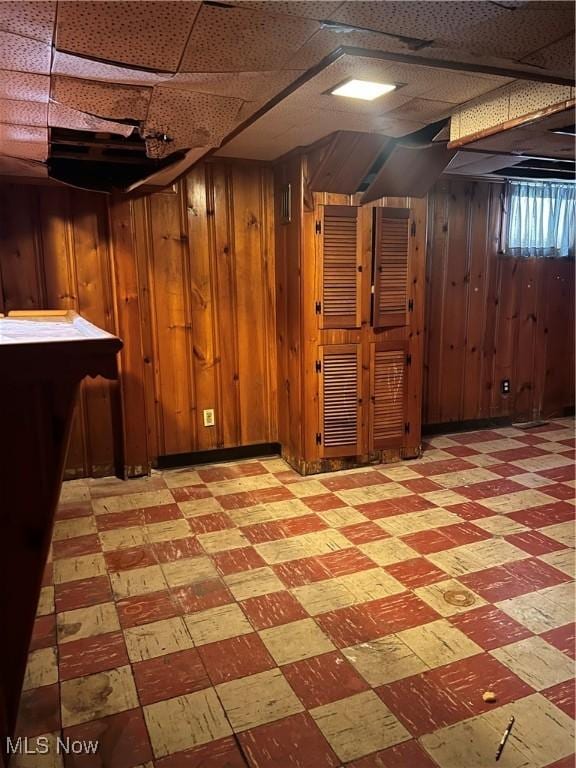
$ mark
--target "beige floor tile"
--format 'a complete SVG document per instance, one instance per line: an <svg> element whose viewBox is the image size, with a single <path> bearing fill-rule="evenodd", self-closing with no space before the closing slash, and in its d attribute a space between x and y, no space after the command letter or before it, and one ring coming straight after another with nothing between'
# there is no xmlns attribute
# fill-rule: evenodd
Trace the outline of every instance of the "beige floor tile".
<svg viewBox="0 0 576 768"><path fill-rule="evenodd" d="M330 579L292 589L292 593L310 615L316 615L340 608L385 597L402 592L406 589L398 581L381 569L376 568Z"/></svg>
<svg viewBox="0 0 576 768"><path fill-rule="evenodd" d="M140 546L146 544L145 530L143 527L135 526L134 527L115 529L108 531L99 532L99 536L103 551L111 551Z"/></svg>
<svg viewBox="0 0 576 768"><path fill-rule="evenodd" d="M453 447L459 443L450 436L439 436L437 437L432 437L430 440L430 444L435 448L442 448Z"/></svg>
<svg viewBox="0 0 576 768"><path fill-rule="evenodd" d="M502 463L500 459L494 457L488 454L474 454L466 457L466 461L479 467L489 467L498 464Z"/></svg>
<svg viewBox="0 0 576 768"><path fill-rule="evenodd" d="M543 534L566 546L574 549L576 546L576 527L573 521L569 521L544 527L540 529Z"/></svg>
<svg viewBox="0 0 576 768"><path fill-rule="evenodd" d="M495 764L501 768L536 768L516 746L509 739L498 763L495 763L495 753L506 724L498 731L481 715L438 730L433 733L425 735L419 740L424 749L441 768L487 768Z"/></svg>
<svg viewBox="0 0 576 768"><path fill-rule="evenodd" d="M129 657L131 662L136 662L161 656L192 648L193 643L184 621L180 616L126 629L124 633Z"/></svg>
<svg viewBox="0 0 576 768"><path fill-rule="evenodd" d="M215 686L216 690L235 732L240 732L301 712L304 708L294 693L279 669L274 669Z"/></svg>
<svg viewBox="0 0 576 768"><path fill-rule="evenodd" d="M26 746L29 753L18 752L11 757L10 764L10 768L64 768L63 755L63 751L58 751L57 742L62 733L58 732L28 738Z"/></svg>
<svg viewBox="0 0 576 768"><path fill-rule="evenodd" d="M280 486L281 482L271 474L262 474L260 475L245 477L241 477L230 480L209 484L210 492L215 496L226 495L235 493L246 492Z"/></svg>
<svg viewBox="0 0 576 768"><path fill-rule="evenodd" d="M479 442L474 442L473 446L476 451L483 453L492 453L507 450L517 449L526 447L526 444L519 441L519 440L512 438L507 439L492 440Z"/></svg>
<svg viewBox="0 0 576 768"><path fill-rule="evenodd" d="M268 564L276 564L305 557L312 557L344 549L350 549L351 543L339 531L327 529L315 532L255 545L255 549Z"/></svg>
<svg viewBox="0 0 576 768"><path fill-rule="evenodd" d="M218 573L211 559L206 556L197 556L199 557L185 558L165 563L162 564L162 569L167 582L170 587L174 588L202 582L219 577Z"/></svg>
<svg viewBox="0 0 576 768"><path fill-rule="evenodd" d="M204 484L199 475L197 470L185 468L186 469L177 469L163 472L162 475L168 489Z"/></svg>
<svg viewBox="0 0 576 768"><path fill-rule="evenodd" d="M190 537L191 533L190 527L186 519L175 519L147 525L145 529L146 536L150 542L155 543L180 539Z"/></svg>
<svg viewBox="0 0 576 768"><path fill-rule="evenodd" d="M421 478L420 474L409 467L401 464L402 465L395 465L389 466L383 465L378 468L379 473L388 479L396 482L400 482L408 480Z"/></svg>
<svg viewBox="0 0 576 768"><path fill-rule="evenodd" d="M148 729L155 757L159 758L229 736L232 732L214 689L210 688L201 691L158 702L144 707L144 715Z"/></svg>
<svg viewBox="0 0 576 768"><path fill-rule="evenodd" d="M93 534L97 532L95 521L92 515L78 518L65 520L60 520L55 522L52 540L59 541Z"/></svg>
<svg viewBox="0 0 576 768"><path fill-rule="evenodd" d="M487 469L481 467L477 467L472 469L435 475L430 476L430 480L447 489L464 486L471 485L475 483L491 481L497 480L501 480L501 476Z"/></svg>
<svg viewBox="0 0 576 768"><path fill-rule="evenodd" d="M37 611L37 616L43 616L55 612L54 597L54 586L46 586L41 589Z"/></svg>
<svg viewBox="0 0 576 768"><path fill-rule="evenodd" d="M428 667L412 650L395 635L388 636L346 648L342 652L368 683L373 686L379 686L385 684L426 671Z"/></svg>
<svg viewBox="0 0 576 768"><path fill-rule="evenodd" d="M505 514L498 514L488 517L475 519L473 524L494 536L507 536L512 534L525 532L531 529L517 522Z"/></svg>
<svg viewBox="0 0 576 768"><path fill-rule="evenodd" d="M442 507L469 502L469 499L449 489L433 491L419 494L437 507Z"/></svg>
<svg viewBox="0 0 576 768"><path fill-rule="evenodd" d="M421 626L399 632L397 636L431 668L440 666L472 656L483 651L480 647L444 618Z"/></svg>
<svg viewBox="0 0 576 768"><path fill-rule="evenodd" d="M262 459L261 462L264 465L268 472L275 473L290 471L291 469L290 465L281 458L279 456L278 458Z"/></svg>
<svg viewBox="0 0 576 768"><path fill-rule="evenodd" d="M250 545L250 541L237 529L230 529L201 534L198 534L197 538L205 551L210 554L246 547Z"/></svg>
<svg viewBox="0 0 576 768"><path fill-rule="evenodd" d="M502 734L511 716L515 716L515 722L504 752L511 746L523 754L530 768L543 768L571 755L574 750L574 721L565 713L540 694L533 694L518 701L498 707L481 716L485 722L492 726L497 734Z"/></svg>
<svg viewBox="0 0 576 768"><path fill-rule="evenodd" d="M576 577L575 558L575 553L574 549L568 548L540 556L540 559L550 565L566 574L574 579Z"/></svg>
<svg viewBox="0 0 576 768"><path fill-rule="evenodd" d="M543 486L550 485L550 480L536 473L529 472L511 476L510 478L514 482L529 488L538 488Z"/></svg>
<svg viewBox="0 0 576 768"><path fill-rule="evenodd" d="M572 464L572 460L567 456L555 454L550 454L548 455L535 457L511 462L514 465L526 471L538 473L548 469L552 469L563 466L567 466Z"/></svg>
<svg viewBox="0 0 576 768"><path fill-rule="evenodd" d="M116 669L70 680L61 681L61 690L62 724L64 728L138 707L139 702L130 666L124 666Z"/></svg>
<svg viewBox="0 0 576 768"><path fill-rule="evenodd" d="M339 491L334 494L348 505L352 506L356 506L367 503L412 495L414 493L404 486L394 482L390 482L381 484Z"/></svg>
<svg viewBox="0 0 576 768"><path fill-rule="evenodd" d="M120 626L115 604L108 602L74 610L57 613L57 626L58 640L60 644L76 640L119 630Z"/></svg>
<svg viewBox="0 0 576 768"><path fill-rule="evenodd" d="M305 619L264 630L259 633L270 653L279 666L332 651L335 647L329 639L312 619Z"/></svg>
<svg viewBox="0 0 576 768"><path fill-rule="evenodd" d="M405 591L405 587L393 577L381 568L374 568L338 577L339 582L343 585L352 593L355 598L355 602L360 603L379 599Z"/></svg>
<svg viewBox="0 0 576 768"><path fill-rule="evenodd" d="M417 464L426 464L432 462L448 459L450 460L454 460L454 456L448 452L434 446L425 451L422 456L418 459Z"/></svg>
<svg viewBox="0 0 576 768"><path fill-rule="evenodd" d="M386 566L395 563L414 558L419 557L419 553L400 540L395 538L383 539L358 545L358 548L379 566Z"/></svg>
<svg viewBox="0 0 576 768"><path fill-rule="evenodd" d="M505 613L535 633L540 633L564 625L574 620L574 609L573 602L569 598L565 600L556 600L553 592L550 596L545 589L541 591L520 596L496 603L497 607Z"/></svg>
<svg viewBox="0 0 576 768"><path fill-rule="evenodd" d="M172 493L167 489L151 491L99 498L93 500L93 508L96 515L113 513L174 503L174 499Z"/></svg>
<svg viewBox="0 0 576 768"><path fill-rule="evenodd" d="M427 559L450 575L456 577L468 573L486 569L529 557L528 553L502 539L489 539L426 555Z"/></svg>
<svg viewBox="0 0 576 768"><path fill-rule="evenodd" d="M199 499L180 502L178 504L180 510L185 517L189 518L222 511L222 505L213 497Z"/></svg>
<svg viewBox="0 0 576 768"><path fill-rule="evenodd" d="M253 629L238 604L227 604L195 613L184 617L187 628L194 642L197 646L251 633Z"/></svg>
<svg viewBox="0 0 576 768"><path fill-rule="evenodd" d="M54 583L59 584L71 581L85 579L105 575L107 571L104 557L102 553L95 553L76 557L59 559L54 562Z"/></svg>
<svg viewBox="0 0 576 768"><path fill-rule="evenodd" d="M66 503L86 501L90 501L90 490L85 479L80 479L78 480L69 480L62 483L62 485L59 499L59 503Z"/></svg>
<svg viewBox="0 0 576 768"><path fill-rule="evenodd" d="M548 643L542 637L531 637L518 642L492 650L491 654L519 677L535 689L539 691L573 678L574 674L574 662L565 654Z"/></svg>
<svg viewBox="0 0 576 768"><path fill-rule="evenodd" d="M310 710L310 713L340 760L346 762L389 747L409 739L410 734L373 691L368 691Z"/></svg>
<svg viewBox="0 0 576 768"><path fill-rule="evenodd" d="M224 577L226 583L236 600L245 600L249 598L284 590L285 586L269 567L263 567L250 570L244 571Z"/></svg>
<svg viewBox="0 0 576 768"><path fill-rule="evenodd" d="M231 518L235 525L242 526L246 526L259 523L292 518L310 514L311 510L299 499L290 499L284 501L259 504L242 509L237 509L227 510L227 514Z"/></svg>
<svg viewBox="0 0 576 768"><path fill-rule="evenodd" d="M154 565L141 568L137 568L129 570L117 572L111 572L110 577L113 591L116 598L130 597L165 590L167 585L163 572L159 565Z"/></svg>
<svg viewBox="0 0 576 768"><path fill-rule="evenodd" d="M415 594L442 616L447 617L475 609L488 603L482 597L454 579L450 579L419 588L414 590Z"/></svg>
<svg viewBox="0 0 576 768"><path fill-rule="evenodd" d="M334 528L338 528L359 523L362 523L366 521L365 516L357 510L352 507L342 507L334 509L316 513L326 524Z"/></svg>
<svg viewBox="0 0 576 768"><path fill-rule="evenodd" d="M539 506L551 503L554 499L546 494L536 489L525 489L527 490L492 497L479 500L480 504L496 513L506 514Z"/></svg>
<svg viewBox="0 0 576 768"><path fill-rule="evenodd" d="M379 519L375 521L382 529L394 536L401 536L447 525L458 524L462 522L462 518L454 513L442 508L435 508L433 509L396 515Z"/></svg>
<svg viewBox="0 0 576 768"><path fill-rule="evenodd" d="M23 690L27 690L53 684L58 681L57 651L55 647L50 647L32 651L28 655L27 664L23 686Z"/></svg>
<svg viewBox="0 0 576 768"><path fill-rule="evenodd" d="M327 489L319 480L303 480L289 484L289 490L296 498L302 498L329 493Z"/></svg>

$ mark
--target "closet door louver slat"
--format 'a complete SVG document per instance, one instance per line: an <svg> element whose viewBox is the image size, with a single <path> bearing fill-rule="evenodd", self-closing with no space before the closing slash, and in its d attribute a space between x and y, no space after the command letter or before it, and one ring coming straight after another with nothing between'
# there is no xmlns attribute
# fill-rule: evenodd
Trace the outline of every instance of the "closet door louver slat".
<svg viewBox="0 0 576 768"><path fill-rule="evenodd" d="M408 264L410 241L410 210L395 208L374 208L374 325L378 327L405 326L407 324L408 292Z"/></svg>
<svg viewBox="0 0 576 768"><path fill-rule="evenodd" d="M321 328L355 328L360 326L360 241L358 229L358 209L353 206L323 206L321 210L320 241L321 266L320 270Z"/></svg>
<svg viewBox="0 0 576 768"><path fill-rule="evenodd" d="M359 455L361 451L360 445L361 441L360 430L361 423L360 406L361 346L354 344L347 345L327 345L320 348L321 375L320 394L320 421L321 431L320 435L321 455L325 457L355 455Z"/></svg>

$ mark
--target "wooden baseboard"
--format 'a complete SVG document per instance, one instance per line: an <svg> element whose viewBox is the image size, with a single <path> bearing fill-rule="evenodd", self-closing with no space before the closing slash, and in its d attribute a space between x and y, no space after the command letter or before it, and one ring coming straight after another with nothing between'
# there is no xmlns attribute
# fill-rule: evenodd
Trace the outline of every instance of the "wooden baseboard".
<svg viewBox="0 0 576 768"><path fill-rule="evenodd" d="M282 458L294 469L303 476L344 470L377 465L395 463L405 460L417 458L421 455L421 446L416 447L379 450L363 456L320 459L311 461L292 457L285 452L282 452Z"/></svg>
<svg viewBox="0 0 576 768"><path fill-rule="evenodd" d="M262 443L257 444L194 452L164 456L160 456L155 463L157 469L167 469L202 464L222 462L277 455L281 453L280 443Z"/></svg>

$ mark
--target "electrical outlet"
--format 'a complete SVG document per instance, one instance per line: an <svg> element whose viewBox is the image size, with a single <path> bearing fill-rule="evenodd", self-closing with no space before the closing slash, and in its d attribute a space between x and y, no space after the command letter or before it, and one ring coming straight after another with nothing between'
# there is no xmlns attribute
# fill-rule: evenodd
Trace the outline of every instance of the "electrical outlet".
<svg viewBox="0 0 576 768"><path fill-rule="evenodd" d="M203 412L203 419L205 427L210 427L215 425L215 420L214 409L205 409Z"/></svg>
<svg viewBox="0 0 576 768"><path fill-rule="evenodd" d="M511 390L510 384L510 380L508 379L504 379L502 380L501 381L501 393L504 395L510 394Z"/></svg>

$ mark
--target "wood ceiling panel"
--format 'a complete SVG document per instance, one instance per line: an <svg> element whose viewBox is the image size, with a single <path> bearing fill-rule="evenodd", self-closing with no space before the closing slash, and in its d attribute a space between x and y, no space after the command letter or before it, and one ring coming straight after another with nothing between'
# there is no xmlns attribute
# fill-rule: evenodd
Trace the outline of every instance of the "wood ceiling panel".
<svg viewBox="0 0 576 768"><path fill-rule="evenodd" d="M18 99L39 102L48 102L50 90L50 80L49 76L29 73L0 70L0 98L5 99Z"/></svg>
<svg viewBox="0 0 576 768"><path fill-rule="evenodd" d="M31 0L24 1L20 0L3 0L0 4L0 30L17 34L47 43L52 43L56 10L56 2L49 0L43 0L39 1Z"/></svg>
<svg viewBox="0 0 576 768"><path fill-rule="evenodd" d="M42 102L38 102L0 99L0 123L44 127L47 125L48 110L48 105Z"/></svg>
<svg viewBox="0 0 576 768"><path fill-rule="evenodd" d="M269 70L279 69L319 28L319 24L313 20L295 17L283 19L280 24L277 17L262 13L256 13L244 8L228 7L216 7L204 5L200 11L189 41L179 70L183 72L227 72Z"/></svg>
<svg viewBox="0 0 576 768"><path fill-rule="evenodd" d="M126 64L130 66L162 71L176 72L188 38L201 4L197 2L179 1L167 2L163 0L148 2L137 0L130 2L115 2L107 0L84 2L69 1L60 3L56 31L56 47L60 50L106 61Z"/></svg>
<svg viewBox="0 0 576 768"><path fill-rule="evenodd" d="M152 92L151 88L118 85L85 80L62 76L53 76L52 99L58 102L77 110L110 119L126 119L141 120L145 119Z"/></svg>
<svg viewBox="0 0 576 768"><path fill-rule="evenodd" d="M130 126L112 121L96 117L55 102L51 102L48 111L48 123L50 127L55 127L94 132L113 133L127 137L130 136L134 129Z"/></svg>
<svg viewBox="0 0 576 768"><path fill-rule="evenodd" d="M42 42L0 30L0 69L50 75L51 46Z"/></svg>

